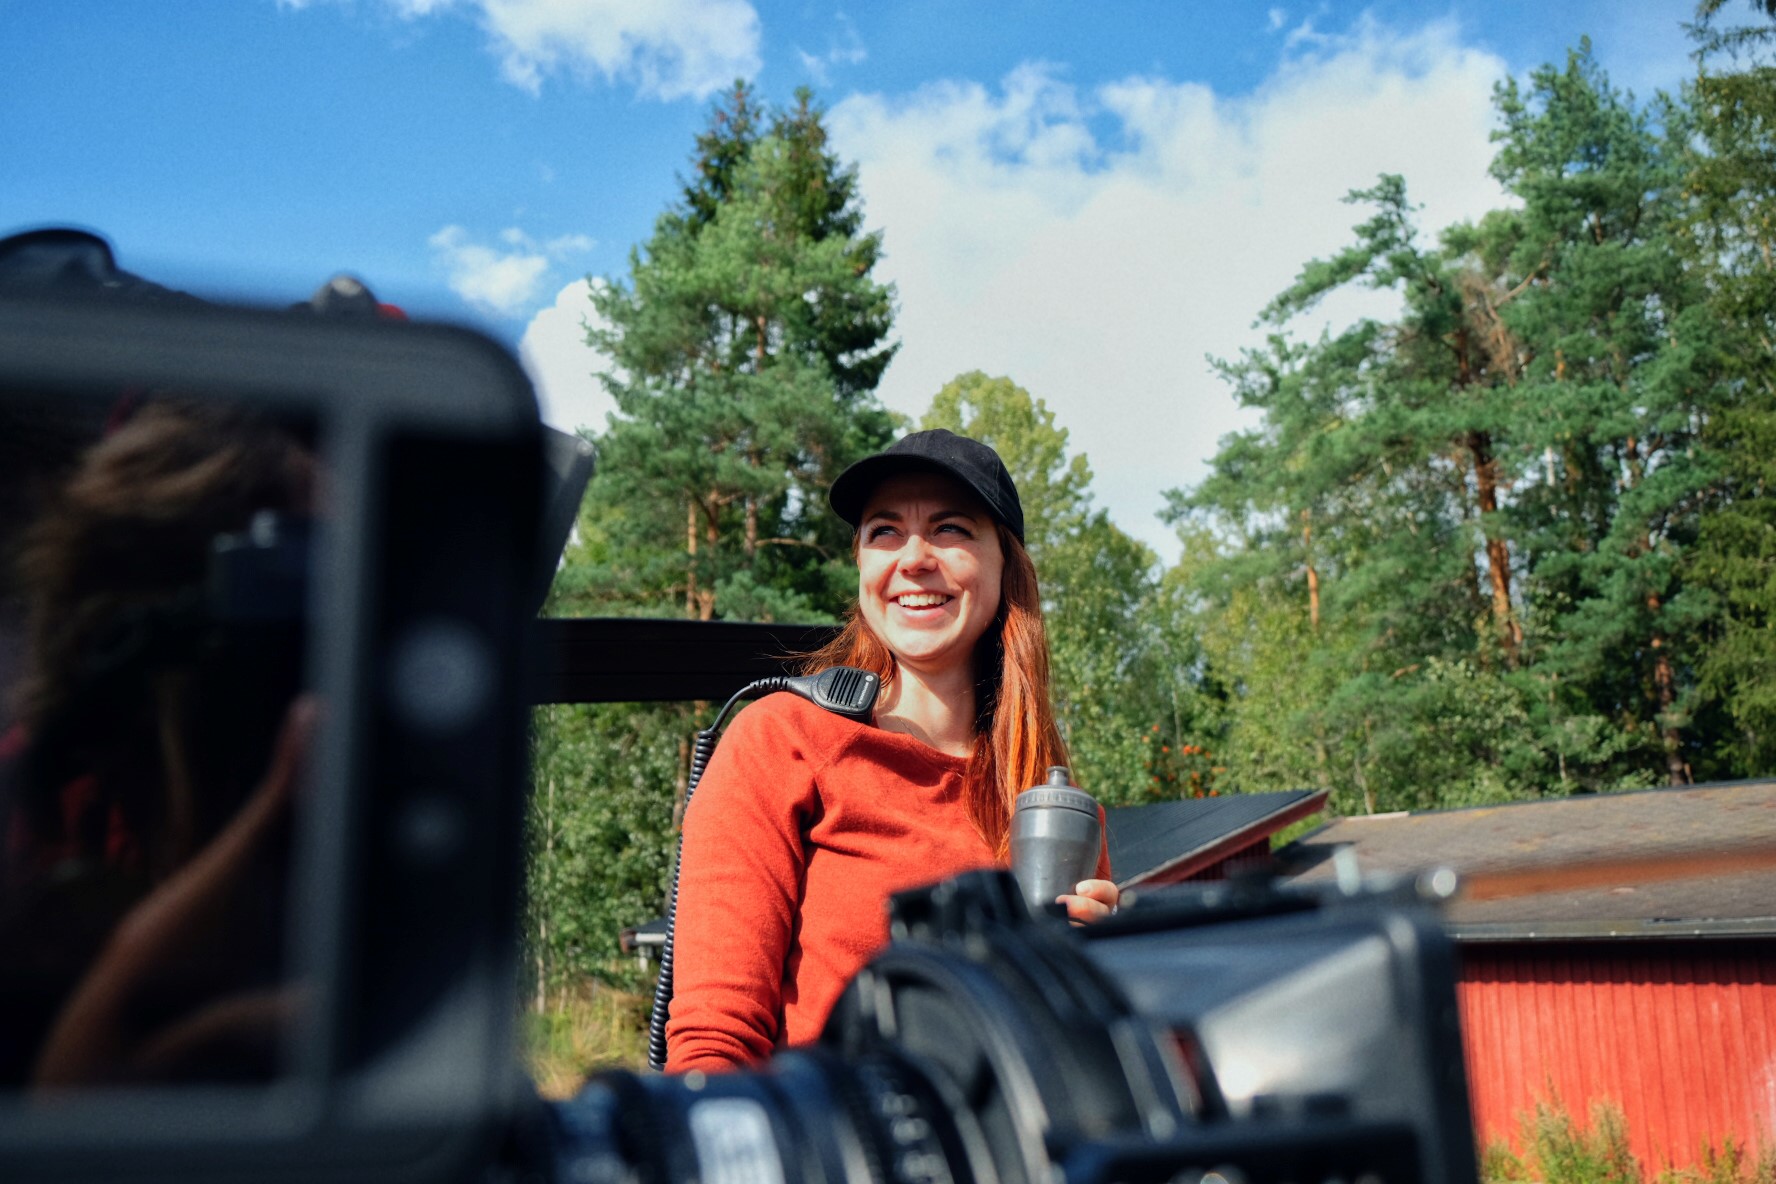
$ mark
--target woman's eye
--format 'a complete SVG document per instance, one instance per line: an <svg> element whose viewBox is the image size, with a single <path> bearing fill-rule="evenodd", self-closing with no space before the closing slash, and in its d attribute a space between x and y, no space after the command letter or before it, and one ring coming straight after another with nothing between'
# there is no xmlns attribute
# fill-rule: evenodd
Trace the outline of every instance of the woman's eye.
<svg viewBox="0 0 1776 1184"><path fill-rule="evenodd" d="M865 537L866 542L872 542L893 532L893 527L883 524L878 524L870 527L866 530Z"/></svg>

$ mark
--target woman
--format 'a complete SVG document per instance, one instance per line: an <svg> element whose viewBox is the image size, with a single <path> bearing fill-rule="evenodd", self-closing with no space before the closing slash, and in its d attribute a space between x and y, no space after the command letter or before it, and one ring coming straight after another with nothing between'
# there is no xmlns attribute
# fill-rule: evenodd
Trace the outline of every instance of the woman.
<svg viewBox="0 0 1776 1184"><path fill-rule="evenodd" d="M883 681L873 727L850 721L790 695L769 696L737 716L712 758L687 815L675 938L675 994L667 1030L669 1071L724 1069L759 1062L779 1047L814 1040L845 983L887 940L885 904L889 894L1007 859L1009 822L1016 793L1043 780L1047 766L1068 762L1050 710L1047 650L1035 573L1022 542L1023 517L1015 486L996 452L978 442L937 429L913 434L846 470L828 494L834 511L854 527L859 598L841 635L809 661L810 670L841 663L875 671ZM1117 904L1104 855L1097 876L1061 899L1075 921L1096 920Z"/></svg>

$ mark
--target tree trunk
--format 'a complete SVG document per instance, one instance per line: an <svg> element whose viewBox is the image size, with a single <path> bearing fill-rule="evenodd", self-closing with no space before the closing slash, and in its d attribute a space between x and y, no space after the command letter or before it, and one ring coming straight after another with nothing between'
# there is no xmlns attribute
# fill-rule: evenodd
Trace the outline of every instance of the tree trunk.
<svg viewBox="0 0 1776 1184"><path fill-rule="evenodd" d="M1313 560L1312 542L1311 510L1304 509L1300 512L1303 523L1303 541L1305 560L1305 568L1309 598L1310 626L1316 638L1321 625L1319 576Z"/></svg>
<svg viewBox="0 0 1776 1184"><path fill-rule="evenodd" d="M1522 639L1521 626L1513 611L1511 601L1508 544L1487 528L1488 519L1498 511L1497 463L1491 448L1490 434L1482 431L1469 432L1467 443L1476 477L1476 491L1489 572L1492 613L1507 665L1515 669Z"/></svg>
<svg viewBox="0 0 1776 1184"><path fill-rule="evenodd" d="M697 612L698 592L696 574L696 558L698 550L696 505L693 499L687 499L687 523L686 546L687 558L685 592L685 609L687 617L696 618Z"/></svg>
<svg viewBox="0 0 1776 1184"><path fill-rule="evenodd" d="M707 585L699 589L698 595L697 618L703 621L712 620L714 611L715 591L713 585ZM718 528L714 514L710 513L705 516L705 540L709 553L714 556L719 538ZM719 504L713 497L712 504Z"/></svg>
<svg viewBox="0 0 1776 1184"><path fill-rule="evenodd" d="M1365 813L1372 815L1376 813L1376 800L1363 768L1362 754L1359 750L1352 758L1353 777L1357 784L1363 799Z"/></svg>
<svg viewBox="0 0 1776 1184"><path fill-rule="evenodd" d="M682 734L679 738L677 768L675 782L675 793L672 820L672 828L676 833L682 826L689 785L689 779L692 751L692 738L687 734Z"/></svg>
<svg viewBox="0 0 1776 1184"><path fill-rule="evenodd" d="M744 500L744 524L743 547L745 556L750 565L756 558L759 539L759 511L757 499L749 493ZM748 452L748 463L755 469L761 467L761 459L756 452Z"/></svg>
<svg viewBox="0 0 1776 1184"><path fill-rule="evenodd" d="M534 1007L536 1015L545 1014L547 1004L546 969L546 953L548 937L548 920L546 908L539 906L537 942L535 954L536 988ZM541 822L544 827L545 839L543 858L545 868L553 866L556 782L552 776L547 779L544 811Z"/></svg>
<svg viewBox="0 0 1776 1184"><path fill-rule="evenodd" d="M1672 721L1670 714L1676 702L1676 680L1669 647L1661 630L1655 627L1650 640L1650 647L1654 657L1653 674L1655 695L1658 708L1658 729L1665 752L1668 783L1673 786L1690 784L1692 780L1689 767L1682 757L1681 733ZM1647 608L1656 614L1661 610L1661 601L1657 593L1649 593L1646 599Z"/></svg>

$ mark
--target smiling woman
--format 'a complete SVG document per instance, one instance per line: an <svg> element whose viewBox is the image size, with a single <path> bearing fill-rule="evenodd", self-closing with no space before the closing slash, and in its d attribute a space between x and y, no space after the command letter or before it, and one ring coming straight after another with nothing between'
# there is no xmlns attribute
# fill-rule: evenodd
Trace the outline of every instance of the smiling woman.
<svg viewBox="0 0 1776 1184"><path fill-rule="evenodd" d="M858 535L859 614L895 657L898 677L888 683L888 700L878 716L878 725L916 735L936 748L966 757L972 750L975 720L973 652L999 611L1005 553L990 515L960 482L937 472L916 472L888 478L871 494Z"/></svg>
<svg viewBox="0 0 1776 1184"><path fill-rule="evenodd" d="M936 430L916 433L847 469L829 491L833 510L854 527L859 596L842 634L808 661L810 671L841 663L876 672L884 686L871 725L839 717L791 695L770 695L740 715L713 757L685 819L667 1069L722 1069L761 1061L777 1048L815 1039L842 987L887 940L886 900L893 893L1007 859L1009 820L1016 795L1068 758L1049 706L1049 664L1036 575L1022 540L1024 521L1016 488L996 452L977 441ZM1096 920L1117 903L1105 854L1096 875L1062 900L1076 921Z"/></svg>

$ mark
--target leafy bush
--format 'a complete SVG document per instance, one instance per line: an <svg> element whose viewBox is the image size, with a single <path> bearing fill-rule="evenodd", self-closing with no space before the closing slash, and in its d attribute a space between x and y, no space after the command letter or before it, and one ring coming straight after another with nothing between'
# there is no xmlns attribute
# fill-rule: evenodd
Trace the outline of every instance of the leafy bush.
<svg viewBox="0 0 1776 1184"><path fill-rule="evenodd" d="M1503 1140L1491 1142L1481 1152L1479 1172L1483 1184L1641 1184L1647 1177L1630 1147L1625 1116L1618 1105L1602 1099L1591 1102L1589 1127L1581 1128L1556 1093L1549 1100L1538 1102L1533 1113L1521 1116L1521 1141L1526 1150L1520 1156ZM1762 1149L1755 1154L1729 1134L1718 1144L1705 1140L1697 1164L1683 1169L1666 1169L1654 1177L1655 1184L1776 1184L1776 1149Z"/></svg>

